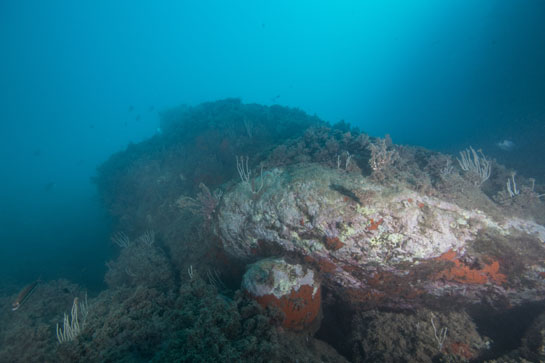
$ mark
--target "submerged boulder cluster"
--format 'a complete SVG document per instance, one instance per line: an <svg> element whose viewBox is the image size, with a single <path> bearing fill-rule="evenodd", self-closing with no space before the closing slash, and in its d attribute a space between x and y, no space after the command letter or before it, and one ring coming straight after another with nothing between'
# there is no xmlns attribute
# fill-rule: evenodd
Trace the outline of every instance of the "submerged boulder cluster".
<svg viewBox="0 0 545 363"><path fill-rule="evenodd" d="M487 180L476 183L476 174L460 167L452 156L415 147L394 144L390 138L373 138L344 122L331 125L302 111L278 106L262 106L229 99L191 107L185 106L162 113L161 133L115 154L99 168L96 182L103 202L114 220L112 239L119 251L108 264L105 279L109 288L89 300L89 317L79 336L69 342L56 344L52 327L50 338L45 339L44 321L40 321L40 347L35 349L43 361L265 361L281 362L472 361L526 359L536 361L545 358L543 319L545 288L545 184L517 175L520 193L511 197L504 181L512 172L495 161L487 160ZM0 351L0 360L21 361L13 354L22 343L7 334L17 323L11 318L3 332ZM37 310L31 301L16 313L33 315ZM47 321L62 320L62 310L55 316L44 317ZM18 336L34 334L30 324Z"/></svg>

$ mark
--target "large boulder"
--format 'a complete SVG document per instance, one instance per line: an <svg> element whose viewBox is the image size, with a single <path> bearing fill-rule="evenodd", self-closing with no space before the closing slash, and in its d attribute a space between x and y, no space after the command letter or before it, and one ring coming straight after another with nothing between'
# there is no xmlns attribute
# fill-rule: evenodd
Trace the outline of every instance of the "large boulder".
<svg viewBox="0 0 545 363"><path fill-rule="evenodd" d="M350 302L372 307L378 305L399 308L435 305L439 302L476 303L484 300L496 306L510 306L541 299L545 296L545 247L545 228L535 222L506 215L462 208L454 202L418 193L402 184L379 185L361 174L311 163L271 169L252 182L240 182L225 193L218 209L215 228L226 252L239 259L253 261L263 257L284 255L318 271L324 285ZM260 184L263 177L263 189L254 188Z"/></svg>

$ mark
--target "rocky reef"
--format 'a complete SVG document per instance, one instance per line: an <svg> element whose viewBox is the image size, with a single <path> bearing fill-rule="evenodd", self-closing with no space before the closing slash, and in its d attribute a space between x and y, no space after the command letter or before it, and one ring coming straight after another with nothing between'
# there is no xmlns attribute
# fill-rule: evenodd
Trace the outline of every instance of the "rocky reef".
<svg viewBox="0 0 545 363"><path fill-rule="evenodd" d="M55 340L55 324L61 321L74 296L83 296L82 288L65 282L51 282L40 286L22 308L6 317L1 336L0 357L6 361L89 361L229 361L266 362L487 361L540 360L544 357L543 300L545 293L545 184L530 177L517 176L518 194L506 187L514 172L478 153L472 170L452 156L412 146L395 145L389 137L373 138L344 122L332 125L294 108L245 104L234 98L191 107L184 106L162 113L161 133L112 156L99 168L95 181L104 204L113 219L112 241L119 251L109 262L105 280L109 289L89 298L87 317L69 342ZM4 293L5 302L16 297L16 290Z"/></svg>

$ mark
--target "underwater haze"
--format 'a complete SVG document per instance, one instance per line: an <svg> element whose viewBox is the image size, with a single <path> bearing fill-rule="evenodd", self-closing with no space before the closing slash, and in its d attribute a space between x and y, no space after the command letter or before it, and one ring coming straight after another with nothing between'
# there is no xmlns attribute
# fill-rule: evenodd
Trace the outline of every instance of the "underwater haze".
<svg viewBox="0 0 545 363"><path fill-rule="evenodd" d="M112 284L112 277L104 277L120 249L110 238L120 231L144 234L137 218L147 215L170 260L177 253L166 247L176 233L160 224L143 194L124 195L134 184L114 184L111 180L143 180L154 173L152 162L144 171L126 166L135 160L158 160L160 152L172 146L174 137L197 135L195 154L209 152L217 134L203 132L188 120L202 120L202 126L221 129L226 119L212 126L204 124L226 109L225 115L267 115L280 125L296 119L292 132L269 131L261 149L249 147L243 150L259 162L276 158L262 156L290 138L302 137L303 129L328 123L356 136L360 131L373 138L384 138L384 152L394 144L409 145L452 156L453 164L459 152L471 146L499 165L496 190L480 181L489 199L504 186L512 171L542 201L545 172L545 4L544 0L416 1L282 1L71 1L22 1L0 1L0 150L3 172L0 181L0 292L11 296L33 281L69 280L95 295ZM213 196L215 187L227 194L232 170L237 180L234 155L240 143L220 138L211 172L177 171L187 195ZM149 208L130 218L113 199L124 199L123 208ZM358 360L334 343L337 338L323 338L349 360ZM376 170L366 162L357 167L366 177ZM186 273L190 261L174 268L173 276ZM227 284L238 285L237 274L223 274ZM336 187L348 199L360 202L351 192ZM215 204L204 220L216 220ZM374 230L382 223L376 216L370 223ZM247 123L241 133L254 136ZM185 122L195 128L180 131ZM491 263L473 262L480 266L496 266ZM211 188L207 195L200 183ZM160 358L169 361L164 351Z"/></svg>

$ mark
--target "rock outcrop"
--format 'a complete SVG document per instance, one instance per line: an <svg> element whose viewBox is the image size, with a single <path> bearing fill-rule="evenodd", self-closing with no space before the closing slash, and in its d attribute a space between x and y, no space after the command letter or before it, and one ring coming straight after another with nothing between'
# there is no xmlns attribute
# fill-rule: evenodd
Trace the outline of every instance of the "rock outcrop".
<svg viewBox="0 0 545 363"><path fill-rule="evenodd" d="M440 302L471 304L485 301L496 306L511 306L541 299L545 296L545 247L545 228L531 221L499 214L490 215L480 210L464 209L453 202L421 194L400 184L378 184L360 174L311 163L273 169L262 174L264 188L256 194L248 183L241 182L225 193L217 212L216 231L226 252L239 259L250 261L272 256L288 256L317 271L325 286L350 302L370 307L378 305L401 308L435 305Z"/></svg>

